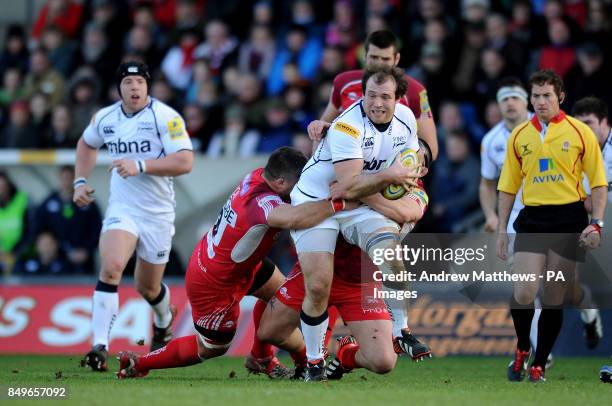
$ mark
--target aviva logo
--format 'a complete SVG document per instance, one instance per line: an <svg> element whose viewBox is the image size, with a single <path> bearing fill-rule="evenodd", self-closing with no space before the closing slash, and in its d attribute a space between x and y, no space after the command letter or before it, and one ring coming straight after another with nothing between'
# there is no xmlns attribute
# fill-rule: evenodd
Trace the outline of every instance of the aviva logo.
<svg viewBox="0 0 612 406"><path fill-rule="evenodd" d="M533 184L543 183L547 183L552 182L552 183L563 182L564 178L562 174L546 174L548 175L533 176ZM541 173L550 171L554 170L554 163L552 159L548 158L539 159L539 172Z"/></svg>
<svg viewBox="0 0 612 406"><path fill-rule="evenodd" d="M554 163L552 159L548 158L544 158L539 160L539 169L540 173L545 172L550 170L554 170Z"/></svg>

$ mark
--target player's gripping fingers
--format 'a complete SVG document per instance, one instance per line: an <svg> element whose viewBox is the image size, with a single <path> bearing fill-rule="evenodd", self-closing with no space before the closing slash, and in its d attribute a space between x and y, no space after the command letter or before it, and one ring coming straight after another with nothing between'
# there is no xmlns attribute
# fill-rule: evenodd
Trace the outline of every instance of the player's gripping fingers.
<svg viewBox="0 0 612 406"><path fill-rule="evenodd" d="M77 206L82 207L86 206L90 204L95 200L93 196L95 190L86 184L80 186L75 189L73 196L73 201Z"/></svg>
<svg viewBox="0 0 612 406"><path fill-rule="evenodd" d="M309 138L314 141L320 141L325 133L326 129L330 127L330 123L320 120L314 120L308 125L307 130Z"/></svg>
<svg viewBox="0 0 612 406"><path fill-rule="evenodd" d="M600 244L601 240L601 236L600 231L597 227L593 225L588 225L582 233L579 240L580 246L590 249L596 249Z"/></svg>

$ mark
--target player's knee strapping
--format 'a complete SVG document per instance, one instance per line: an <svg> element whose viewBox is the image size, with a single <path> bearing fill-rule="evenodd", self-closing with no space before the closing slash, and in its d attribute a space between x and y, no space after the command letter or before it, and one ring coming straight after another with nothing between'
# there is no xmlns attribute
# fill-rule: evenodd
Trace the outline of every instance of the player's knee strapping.
<svg viewBox="0 0 612 406"><path fill-rule="evenodd" d="M381 252L378 250L386 250L390 249L394 250L400 242L400 238L397 233L389 232L383 232L381 233L373 234L366 240L366 252L373 261L375 252ZM384 261L378 267L383 274L383 287L398 290L405 290L409 287L407 282L397 282L389 281L386 276L400 273L404 271L404 266L401 258L395 258L388 261Z"/></svg>

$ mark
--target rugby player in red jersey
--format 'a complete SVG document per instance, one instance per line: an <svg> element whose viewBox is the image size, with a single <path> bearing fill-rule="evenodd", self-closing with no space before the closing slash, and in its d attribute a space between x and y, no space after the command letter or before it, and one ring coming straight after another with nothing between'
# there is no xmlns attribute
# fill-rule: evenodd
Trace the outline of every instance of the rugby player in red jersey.
<svg viewBox="0 0 612 406"><path fill-rule="evenodd" d="M306 162L306 158L294 148L282 147L272 153L265 168L259 168L248 174L232 194L222 209L216 222L196 247L188 264L185 283L187 295L190 301L196 334L174 339L161 349L142 355L126 352L120 353L118 378L132 378L146 376L150 370L189 366L207 359L223 355L229 347L237 328L240 300L247 294L268 302L285 278L276 267L264 258L273 244L277 233L282 229L298 229L312 227L338 211L356 208L355 204L342 201L314 201L295 206L285 204ZM402 167L399 162L387 169L389 178L399 182L410 173L409 169ZM276 368L278 375L287 375L274 357L265 365L268 375L273 375ZM257 328L259 321L256 317L255 323ZM270 348L264 352L272 353Z"/></svg>
<svg viewBox="0 0 612 406"><path fill-rule="evenodd" d="M325 130L336 117L354 102L363 96L362 85L363 70L351 70L339 74L334 78L332 91L329 102L320 119L310 123L308 127L308 133L311 139L316 141L320 140ZM426 141L430 148L435 161L438 154L438 146L436 129L428 99L427 91L423 85L412 77L405 75L408 85L405 96L400 98L399 102L409 107L416 117L418 126L417 131L418 137ZM365 40L365 59L366 69L378 65L397 66L400 58L398 39L391 31L385 30L373 31Z"/></svg>
<svg viewBox="0 0 612 406"><path fill-rule="evenodd" d="M393 338L391 317L384 300L375 296L375 290L382 291L382 283L374 279L373 275L377 268L358 246L352 245L339 236L334 257L334 273L328 305L335 306L352 335L340 338L335 358L326 368L327 379L340 379L344 374L356 368L364 368L379 374L388 373L394 368L398 355L404 353L414 356L408 352L410 347L401 340ZM307 364L305 343L299 330L301 305L305 295L303 275L298 261L283 284L269 302L262 316L257 335L261 341L268 342L288 351L295 363L294 379L302 379ZM411 193L400 199L391 203L396 211L385 210L388 217L399 222L407 221L412 225L420 219L426 209L427 201L421 193ZM421 353L417 359L430 355L428 348L425 353Z"/></svg>

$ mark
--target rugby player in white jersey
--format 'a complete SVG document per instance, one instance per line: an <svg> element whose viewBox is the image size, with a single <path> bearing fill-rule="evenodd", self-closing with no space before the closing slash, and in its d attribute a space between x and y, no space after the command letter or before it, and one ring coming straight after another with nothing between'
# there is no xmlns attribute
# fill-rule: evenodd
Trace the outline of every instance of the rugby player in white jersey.
<svg viewBox="0 0 612 406"><path fill-rule="evenodd" d="M110 197L100 237L101 268L98 282L94 290L92 314L93 348L84 358L84 363L97 371L107 371L106 359L108 355L110 331L117 316L119 303L117 290L123 271L135 250L137 256L135 278L137 291L152 305L154 319L152 349L160 348L172 338L171 325L176 310L170 304L170 290L162 282L165 266L168 261L174 229L175 205L173 177L189 173L193 163L192 145L182 117L172 108L149 96L150 76L147 66L136 62L127 62L120 65L117 71L117 84L121 100L96 112L77 144L73 201L80 207L90 204L94 199L94 189L86 182L96 163L97 150L105 144L113 160L111 166Z"/></svg>
<svg viewBox="0 0 612 406"><path fill-rule="evenodd" d="M574 104L572 111L572 115L589 126L595 134L601 148L608 181L608 201L612 203L612 130L609 124L608 117L608 107L604 101L595 97L585 97ZM601 318L598 309L589 309L581 308L581 317L585 331L585 337L588 348L595 348L603 336L603 330ZM584 202L589 212L591 211L590 202L590 197ZM583 182L586 190L587 182Z"/></svg>
<svg viewBox="0 0 612 406"><path fill-rule="evenodd" d="M306 292L300 316L308 361L306 381L325 380L323 354L324 339L328 324L327 306L333 273L333 258L338 233L342 232L345 239L370 255L377 248L395 247L398 242L400 225L384 215L386 200L377 192L390 183L405 185L407 189L416 184L416 178L425 174L421 167L404 168L402 179L391 179L389 169L384 169L386 161L392 159L404 148L419 149L415 116L408 107L395 103L406 93L406 83L403 72L398 68L379 66L365 72L363 79L364 97L351 105L333 122L327 134L303 170L300 179L290 195L293 204L333 197L364 201L367 205L344 213L339 213L310 229L294 230L292 234L303 273ZM405 308L395 308L399 315L393 314L395 319L405 321ZM384 269L385 273L396 272L396 268ZM386 264L381 267L404 266L400 264Z"/></svg>

